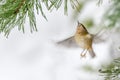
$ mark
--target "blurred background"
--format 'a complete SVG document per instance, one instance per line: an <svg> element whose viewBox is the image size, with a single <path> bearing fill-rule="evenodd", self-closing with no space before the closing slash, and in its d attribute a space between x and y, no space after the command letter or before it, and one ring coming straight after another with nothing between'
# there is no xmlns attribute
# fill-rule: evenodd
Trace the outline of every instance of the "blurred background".
<svg viewBox="0 0 120 80"><path fill-rule="evenodd" d="M13 29L8 38L4 37L5 36L1 34L0 41L0 80L103 80L103 76L101 76L99 72L98 72L101 67L106 64L109 64L111 60L117 57L119 57L120 47L119 34L120 30L117 26L111 30L110 28L108 31L111 35L109 36L110 38L105 37L106 41L98 44L93 44L93 47L95 52L97 56L93 59L87 54L86 58L80 58L80 54L82 50L81 48L67 48L59 46L56 45L55 42L62 40L69 37L74 34L76 29L77 23L78 20L86 26L89 32L94 34L105 28L108 22L102 23L104 22L103 20L104 14L109 7L110 7L112 2L108 0L104 1L98 5L96 0L92 0L84 1L80 0L81 2L80 1L81 6L79 6L80 13L79 11L79 13L72 9L70 4L69 6L68 4L68 14L64 16L64 11L63 7L59 8L59 10L54 10L50 12L45 9L44 10L48 20L47 22L41 15L36 15L37 25L38 31L36 32L30 33L29 29L29 24L26 20L25 27L25 32L24 34L15 28Z"/></svg>

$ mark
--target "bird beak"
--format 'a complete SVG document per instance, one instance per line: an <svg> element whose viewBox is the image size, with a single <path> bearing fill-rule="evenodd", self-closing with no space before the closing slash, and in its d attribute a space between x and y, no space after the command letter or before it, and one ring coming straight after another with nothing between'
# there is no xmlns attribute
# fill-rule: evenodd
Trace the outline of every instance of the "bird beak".
<svg viewBox="0 0 120 80"><path fill-rule="evenodd" d="M79 21L77 21L78 25L80 24Z"/></svg>
<svg viewBox="0 0 120 80"><path fill-rule="evenodd" d="M77 22L80 27L81 24L78 20Z"/></svg>

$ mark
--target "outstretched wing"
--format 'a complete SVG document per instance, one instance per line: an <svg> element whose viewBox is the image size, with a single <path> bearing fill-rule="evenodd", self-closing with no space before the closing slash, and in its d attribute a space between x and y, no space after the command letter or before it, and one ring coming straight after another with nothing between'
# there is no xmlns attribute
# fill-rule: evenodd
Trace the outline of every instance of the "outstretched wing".
<svg viewBox="0 0 120 80"><path fill-rule="evenodd" d="M79 47L76 43L73 35L72 37L70 37L68 38L57 42L57 45L63 46L69 48L78 48Z"/></svg>
<svg viewBox="0 0 120 80"><path fill-rule="evenodd" d="M93 43L99 43L104 42L108 40L110 36L110 32L106 30L102 30L95 35L93 35Z"/></svg>

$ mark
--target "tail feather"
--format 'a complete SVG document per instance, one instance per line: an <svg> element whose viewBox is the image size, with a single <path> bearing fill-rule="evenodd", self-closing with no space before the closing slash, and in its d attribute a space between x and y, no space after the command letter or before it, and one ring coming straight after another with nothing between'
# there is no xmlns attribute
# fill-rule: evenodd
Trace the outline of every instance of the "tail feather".
<svg viewBox="0 0 120 80"><path fill-rule="evenodd" d="M91 47L89 50L89 52L92 58L94 58L96 56L95 53Z"/></svg>

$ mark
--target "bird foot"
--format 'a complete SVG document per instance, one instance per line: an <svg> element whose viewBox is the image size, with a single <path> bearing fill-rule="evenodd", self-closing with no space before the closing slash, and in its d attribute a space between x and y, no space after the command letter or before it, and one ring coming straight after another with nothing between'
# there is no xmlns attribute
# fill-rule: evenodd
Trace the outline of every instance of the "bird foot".
<svg viewBox="0 0 120 80"><path fill-rule="evenodd" d="M80 56L83 58L87 57L86 56L86 54L81 54Z"/></svg>

